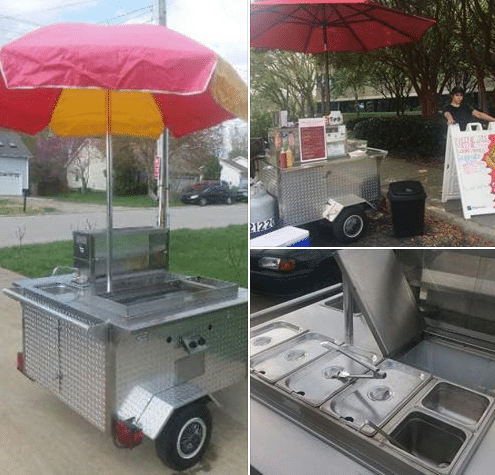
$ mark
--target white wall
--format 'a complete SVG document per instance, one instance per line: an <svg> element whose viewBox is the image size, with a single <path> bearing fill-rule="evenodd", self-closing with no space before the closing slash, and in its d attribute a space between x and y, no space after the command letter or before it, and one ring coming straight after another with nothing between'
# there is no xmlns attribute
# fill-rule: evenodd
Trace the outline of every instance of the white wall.
<svg viewBox="0 0 495 475"><path fill-rule="evenodd" d="M22 188L29 188L29 162L27 158L0 158L0 195L22 195Z"/></svg>

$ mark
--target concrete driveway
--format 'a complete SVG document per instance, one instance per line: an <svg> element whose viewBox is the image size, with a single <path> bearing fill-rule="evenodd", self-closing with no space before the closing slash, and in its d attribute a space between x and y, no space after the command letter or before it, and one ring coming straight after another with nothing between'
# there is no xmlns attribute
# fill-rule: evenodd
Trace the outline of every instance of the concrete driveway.
<svg viewBox="0 0 495 475"><path fill-rule="evenodd" d="M132 450L117 449L111 439L90 424L60 401L56 396L29 380L16 370L16 354L21 348L21 330L20 305L0 293L0 472L4 475L162 475L177 473L162 464L155 454L154 443L146 438L140 446ZM247 474L248 468L247 443L247 382L223 391L218 397L225 404L222 410L212 406L213 424L213 435L203 462L182 474L189 475L206 473L213 475ZM22 277L0 268L0 290Z"/></svg>
<svg viewBox="0 0 495 475"><path fill-rule="evenodd" d="M36 205L56 208L58 211L45 214L35 215L0 216L0 247L9 247L19 245L22 234L22 244L40 243L67 240L72 240L72 231L93 228L106 228L106 207L97 205L86 205L56 202L52 200L39 198L32 198L27 201ZM229 225L247 224L248 216L247 203L239 203L232 205L213 205L204 207L194 206L182 206L170 208L170 229L186 228L195 229L225 227ZM153 226L157 220L157 208L127 208L115 207L113 215L114 227L126 227Z"/></svg>

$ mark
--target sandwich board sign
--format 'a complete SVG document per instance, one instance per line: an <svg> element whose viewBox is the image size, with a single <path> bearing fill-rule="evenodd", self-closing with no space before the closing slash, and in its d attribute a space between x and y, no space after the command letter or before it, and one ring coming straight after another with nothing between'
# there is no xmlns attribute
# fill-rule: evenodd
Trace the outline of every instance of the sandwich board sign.
<svg viewBox="0 0 495 475"><path fill-rule="evenodd" d="M481 124L477 123L467 124L466 131L460 131L458 124L450 125L448 130L442 193L442 202L460 198L464 218L469 219L474 215L495 213L495 124L490 123L487 131L483 130Z"/></svg>

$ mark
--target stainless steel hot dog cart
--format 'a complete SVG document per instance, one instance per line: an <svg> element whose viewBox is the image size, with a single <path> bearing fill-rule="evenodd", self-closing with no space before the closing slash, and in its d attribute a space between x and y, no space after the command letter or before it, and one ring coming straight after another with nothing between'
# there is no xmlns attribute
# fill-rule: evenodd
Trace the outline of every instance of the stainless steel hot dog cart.
<svg viewBox="0 0 495 475"><path fill-rule="evenodd" d="M57 268L52 276L18 281L3 292L20 302L22 309L22 350L18 356L18 369L31 379L44 386L100 430L112 435L118 446L132 448L146 436L155 440L158 456L174 469L184 469L196 463L206 448L211 434L211 417L207 408L213 392L239 381L247 375L247 291L234 284L213 279L172 274L168 270L168 230L153 228L114 229L113 246L113 284L111 292L107 291L105 271L107 255L105 231L74 232L74 274L57 274Z"/></svg>
<svg viewBox="0 0 495 475"><path fill-rule="evenodd" d="M381 159L387 155L386 151L376 149L355 147L348 143L344 125L325 126L325 142L320 148L319 159L314 159L310 154L316 151L310 148L306 155L301 144L305 139L301 132L302 127L282 127L270 129L268 135L269 149L264 157L258 159L257 170L257 177L268 194L277 200L278 214L275 218L262 216L257 209L260 197L251 194L251 232L252 236L275 227L276 220L279 226L297 226L324 219L332 223L333 234L339 240L346 242L356 241L365 233L366 223L365 210L378 207L381 201L379 167ZM319 139L308 135L306 141L310 146ZM307 127L307 131L316 127Z"/></svg>
<svg viewBox="0 0 495 475"><path fill-rule="evenodd" d="M343 276L343 283L252 315L251 346L251 465L266 475L284 474L282 467L291 466L292 471L306 475L314 473L315 467L325 467L325 474L441 475L490 473L495 462L492 443L495 439L495 350L493 310L495 295L493 288L495 255L492 251L456 250L344 250L337 253ZM269 456L272 450L278 451L276 464Z"/></svg>

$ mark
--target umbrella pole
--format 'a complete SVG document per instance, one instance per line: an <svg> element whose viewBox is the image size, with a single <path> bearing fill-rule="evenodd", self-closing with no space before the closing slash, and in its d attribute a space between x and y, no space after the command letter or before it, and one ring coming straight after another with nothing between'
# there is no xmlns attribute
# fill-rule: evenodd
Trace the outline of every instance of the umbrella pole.
<svg viewBox="0 0 495 475"><path fill-rule="evenodd" d="M107 270L107 292L111 294L112 288L112 271L113 249L113 215L112 211L113 195L113 160L111 134L111 101L110 92L108 89L105 93L106 119L107 119L106 128L106 144L107 166L107 174L106 178L107 184Z"/></svg>
<svg viewBox="0 0 495 475"><path fill-rule="evenodd" d="M328 49L327 26L325 23L323 26L324 39L325 61L325 98L324 115L330 114L330 97L329 74L329 66Z"/></svg>
<svg viewBox="0 0 495 475"><path fill-rule="evenodd" d="M325 92L326 96L325 105L325 114L323 115L327 115L330 114L330 95L329 74L329 66L328 51L325 51Z"/></svg>
<svg viewBox="0 0 495 475"><path fill-rule="evenodd" d="M160 158L159 177L159 211L158 228L169 228L168 219L169 188L169 137L168 130L165 129L158 142L159 149L158 154Z"/></svg>

